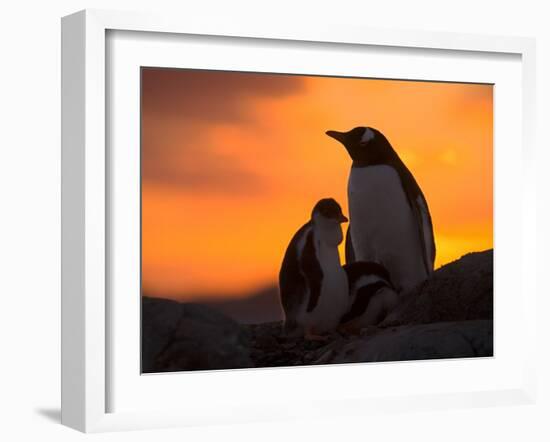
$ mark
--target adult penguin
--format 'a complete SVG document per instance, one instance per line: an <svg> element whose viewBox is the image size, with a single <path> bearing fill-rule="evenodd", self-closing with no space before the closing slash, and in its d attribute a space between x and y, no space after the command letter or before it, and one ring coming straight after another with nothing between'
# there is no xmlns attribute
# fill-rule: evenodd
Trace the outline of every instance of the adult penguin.
<svg viewBox="0 0 550 442"><path fill-rule="evenodd" d="M372 261L383 265L388 271L392 281L398 292L409 290L424 280L433 272L435 257L435 246L432 221L427 202L413 175L399 157L386 137L379 130L369 127L357 127L347 132L327 131L326 134L343 144L353 161L348 182L348 200L350 221L346 241L346 262L361 261Z"/></svg>

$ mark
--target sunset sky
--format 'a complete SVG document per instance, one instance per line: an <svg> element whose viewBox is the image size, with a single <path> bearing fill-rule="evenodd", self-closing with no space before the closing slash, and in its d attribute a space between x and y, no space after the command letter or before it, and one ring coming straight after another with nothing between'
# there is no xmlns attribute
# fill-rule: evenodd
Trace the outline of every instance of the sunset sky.
<svg viewBox="0 0 550 442"><path fill-rule="evenodd" d="M493 247L493 90L491 85L481 85L206 71L144 68L142 74L142 278L144 294L185 300L203 297L239 297L276 284L278 271L287 245L295 231L308 220L313 206L320 198L334 197L347 215L347 181L351 160L342 145L325 135L326 130L346 131L357 126L371 126L384 133L417 180L427 199L433 218L437 251L436 268L469 252Z"/></svg>

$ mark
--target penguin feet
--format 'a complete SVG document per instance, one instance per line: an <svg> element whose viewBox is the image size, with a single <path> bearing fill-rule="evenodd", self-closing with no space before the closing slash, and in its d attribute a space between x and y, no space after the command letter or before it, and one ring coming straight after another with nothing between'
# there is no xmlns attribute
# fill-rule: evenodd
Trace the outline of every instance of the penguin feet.
<svg viewBox="0 0 550 442"><path fill-rule="evenodd" d="M337 330L340 334L347 335L359 335L361 330L356 325L351 322L346 322L348 323L340 324L337 329Z"/></svg>
<svg viewBox="0 0 550 442"><path fill-rule="evenodd" d="M376 334L379 330L380 329L376 326L374 325L368 325L361 328L359 334L362 336L367 336Z"/></svg>
<svg viewBox="0 0 550 442"><path fill-rule="evenodd" d="M315 332L312 328L308 328L305 333L304 338L306 340L320 342L326 342L330 339L328 338L330 337L317 334Z"/></svg>

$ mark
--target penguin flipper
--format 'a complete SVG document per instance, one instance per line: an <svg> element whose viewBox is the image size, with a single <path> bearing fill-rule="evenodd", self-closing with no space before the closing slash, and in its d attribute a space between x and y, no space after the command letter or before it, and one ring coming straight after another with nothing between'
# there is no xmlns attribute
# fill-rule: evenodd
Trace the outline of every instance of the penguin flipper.
<svg viewBox="0 0 550 442"><path fill-rule="evenodd" d="M310 224L308 222L297 231L288 247L283 260L279 275L279 289L280 301L285 317L285 330L295 329L297 325L296 319L301 307L306 301L306 297L308 289L306 279L301 269L301 265L298 253L298 245L302 238L309 232Z"/></svg>
<svg viewBox="0 0 550 442"><path fill-rule="evenodd" d="M399 160L402 167L399 168L401 181L410 207L416 220L421 246L423 250L423 261L426 269L426 273L429 275L433 272L436 252L432 221L427 202L419 186L411 172L407 169L405 165Z"/></svg>
<svg viewBox="0 0 550 442"><path fill-rule="evenodd" d="M297 332L299 329L299 325L297 319L301 304L305 301L305 296L307 289L305 282L305 280L301 281L296 280L294 287L281 296L281 300L283 305L283 309L285 313L284 328L285 333L290 334Z"/></svg>
<svg viewBox="0 0 550 442"><path fill-rule="evenodd" d="M352 263L356 261L355 254L351 237L351 222L348 226L348 227L346 235L345 250L345 254L346 264Z"/></svg>
<svg viewBox="0 0 550 442"><path fill-rule="evenodd" d="M420 193L417 198L416 203L417 209L418 207L420 238L421 238L424 251L425 261L429 275L433 272L436 252L432 221L426 201L422 193Z"/></svg>

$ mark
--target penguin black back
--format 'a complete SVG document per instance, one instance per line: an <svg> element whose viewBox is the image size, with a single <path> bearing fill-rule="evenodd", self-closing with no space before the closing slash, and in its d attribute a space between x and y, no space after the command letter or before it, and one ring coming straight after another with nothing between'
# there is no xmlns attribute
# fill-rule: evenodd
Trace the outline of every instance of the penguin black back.
<svg viewBox="0 0 550 442"><path fill-rule="evenodd" d="M377 263L373 262L368 262L360 261L358 262L350 263L343 266L348 278L349 286L353 287L356 282L363 276L368 275L374 275L387 282L388 286L392 286L389 272L385 267Z"/></svg>
<svg viewBox="0 0 550 442"><path fill-rule="evenodd" d="M303 301L303 295L306 291L307 287L307 281L300 268L300 258L298 254L299 244L305 236L311 233L312 225L311 221L302 226L293 236L285 253L279 274L279 280L280 298L282 306L286 316L286 328L290 329L295 326L292 312L296 311Z"/></svg>
<svg viewBox="0 0 550 442"><path fill-rule="evenodd" d="M343 266L346 272L351 296L355 291L353 302L347 312L341 319L342 324L360 317L366 312L372 300L381 288L386 288L393 289L389 272L384 266L374 262L359 261L349 264ZM386 312L384 310L380 310L375 319L376 324L382 319ZM361 277L374 277L372 281L361 284Z"/></svg>
<svg viewBox="0 0 550 442"><path fill-rule="evenodd" d="M381 280L358 289L355 300L346 314L341 319L341 323L345 323L359 317L365 313L368 308L370 303L373 298L381 288L388 287L388 284L384 281ZM376 323L383 319L384 312L381 311L379 315L376 318Z"/></svg>

